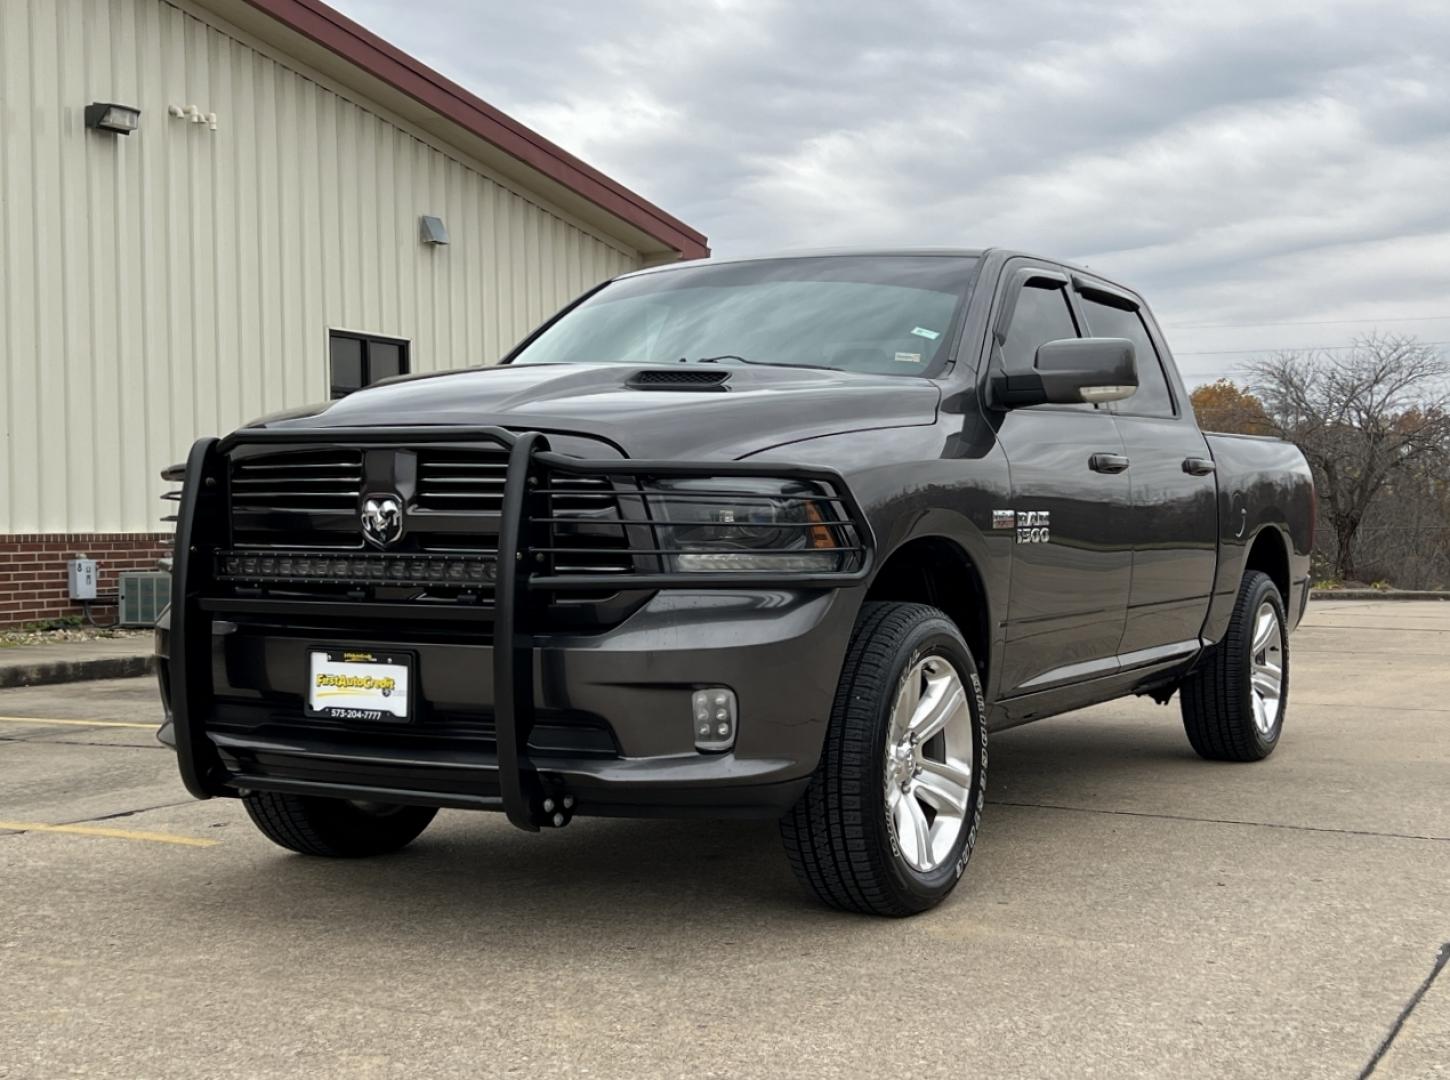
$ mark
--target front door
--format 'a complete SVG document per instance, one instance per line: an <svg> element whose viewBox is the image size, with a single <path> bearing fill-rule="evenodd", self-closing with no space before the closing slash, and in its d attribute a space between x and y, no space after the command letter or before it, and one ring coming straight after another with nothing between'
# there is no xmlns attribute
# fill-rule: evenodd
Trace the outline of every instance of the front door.
<svg viewBox="0 0 1450 1080"><path fill-rule="evenodd" d="M1014 537L1001 695L1018 695L1116 672L1129 594L1132 546L1126 519L1131 507L1129 478L1123 470L1125 447L1110 411L1085 404L1080 406L1040 405L1001 413L998 439L1009 465L1011 501L993 521L995 527L1013 529ZM1007 371L1032 369L1038 346L1048 341L1081 336L1066 294L1067 276L1047 270L1024 281L1020 266L1009 264L1007 278L1018 290L1000 360Z"/></svg>

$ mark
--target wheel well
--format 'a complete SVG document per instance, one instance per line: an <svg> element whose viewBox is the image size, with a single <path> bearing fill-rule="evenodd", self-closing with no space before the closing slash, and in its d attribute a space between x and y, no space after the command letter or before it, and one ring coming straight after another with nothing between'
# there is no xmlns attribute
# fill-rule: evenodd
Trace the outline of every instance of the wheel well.
<svg viewBox="0 0 1450 1080"><path fill-rule="evenodd" d="M984 585L975 564L958 544L942 537L926 537L910 541L895 550L876 575L866 597L866 601L890 601L923 603L939 608L954 622L970 648L984 683L987 677L991 642L989 613Z"/></svg>
<svg viewBox="0 0 1450 1080"><path fill-rule="evenodd" d="M1269 576L1279 590L1282 601L1287 606L1290 594L1290 575L1287 551L1284 542L1277 529L1271 526L1263 529L1256 537L1249 551L1245 565L1245 572L1260 571Z"/></svg>

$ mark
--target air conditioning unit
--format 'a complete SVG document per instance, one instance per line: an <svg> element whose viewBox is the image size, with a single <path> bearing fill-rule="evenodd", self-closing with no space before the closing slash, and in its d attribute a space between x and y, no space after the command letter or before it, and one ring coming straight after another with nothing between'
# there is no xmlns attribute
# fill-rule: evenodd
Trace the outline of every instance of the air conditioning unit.
<svg viewBox="0 0 1450 1080"><path fill-rule="evenodd" d="M164 571L124 571L119 574L119 608L118 625L125 627L152 627L170 599L171 589L171 575Z"/></svg>

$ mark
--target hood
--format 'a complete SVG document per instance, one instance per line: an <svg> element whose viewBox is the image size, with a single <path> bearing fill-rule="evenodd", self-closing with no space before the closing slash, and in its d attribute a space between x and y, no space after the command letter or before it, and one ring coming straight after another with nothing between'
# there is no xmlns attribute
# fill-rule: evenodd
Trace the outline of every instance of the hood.
<svg viewBox="0 0 1450 1080"><path fill-rule="evenodd" d="M266 418L248 426L281 429L297 428L424 425L499 426L514 429L580 433L607 440L635 459L736 458L785 443L855 430L925 425L934 422L941 393L935 384L919 378L762 366L691 366L689 371L727 377L718 389L637 389L629 382L641 373L680 372L684 365L645 366L609 365L517 365L408 377L372 386L305 414L294 412Z"/></svg>

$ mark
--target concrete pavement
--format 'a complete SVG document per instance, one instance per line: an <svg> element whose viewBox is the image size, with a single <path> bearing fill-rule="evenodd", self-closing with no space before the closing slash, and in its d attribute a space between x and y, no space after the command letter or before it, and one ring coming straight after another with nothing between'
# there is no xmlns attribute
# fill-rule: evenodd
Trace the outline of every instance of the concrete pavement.
<svg viewBox="0 0 1450 1080"><path fill-rule="evenodd" d="M983 833L966 879L942 909L908 921L879 921L824 912L797 891L771 824L580 821L557 833L519 834L496 817L446 811L413 847L391 858L343 864L287 855L255 834L235 801L191 802L149 729L158 713L149 679L0 692L0 716L138 723L140 727L0 722L0 821L111 828L118 836L42 831L0 833L0 1076L633 1076L1350 1077L1430 1077L1450 1071L1450 973L1430 978L1450 931L1450 603L1321 601L1293 641L1291 703L1283 746L1268 761L1243 767L1200 762L1187 747L1175 710L1140 701L1114 703L995 736Z"/></svg>

